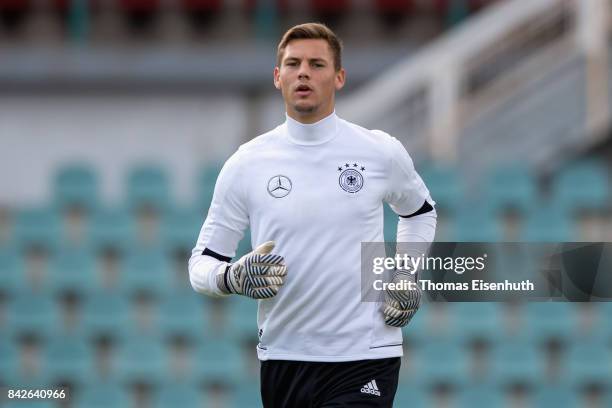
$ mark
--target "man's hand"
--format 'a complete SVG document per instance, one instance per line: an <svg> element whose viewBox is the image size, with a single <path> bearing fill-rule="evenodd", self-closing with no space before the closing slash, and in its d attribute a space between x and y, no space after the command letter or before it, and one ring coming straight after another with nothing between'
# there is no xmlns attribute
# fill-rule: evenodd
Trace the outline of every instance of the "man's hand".
<svg viewBox="0 0 612 408"><path fill-rule="evenodd" d="M412 282L412 289L396 290L387 290L385 293L385 301L383 305L383 314L387 325L395 327L401 327L406 326L419 308L421 297L421 292L417 280L417 275L404 270L396 270L392 282L395 284Z"/></svg>
<svg viewBox="0 0 612 408"><path fill-rule="evenodd" d="M263 299L270 298L276 295L279 289L284 283L287 270L283 257L279 255L270 254L276 244L272 241L268 241L242 257L237 262L228 265L224 272L220 272L217 276L217 285L222 292L227 294L232 293L246 296L257 299Z"/></svg>

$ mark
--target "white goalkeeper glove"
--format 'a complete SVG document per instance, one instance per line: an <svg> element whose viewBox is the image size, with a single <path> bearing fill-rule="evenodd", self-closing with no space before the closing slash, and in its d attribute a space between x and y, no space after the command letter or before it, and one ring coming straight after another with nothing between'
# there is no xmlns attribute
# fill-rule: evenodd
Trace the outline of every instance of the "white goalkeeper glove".
<svg viewBox="0 0 612 408"><path fill-rule="evenodd" d="M275 244L272 240L261 245L251 252L243 256L236 262L227 266L224 271L217 274L216 279L217 285L222 292L228 294L232 293L246 296L257 299L265 299L270 298L276 295L279 289L284 283L287 269L282 256L269 253L273 250Z"/></svg>
<svg viewBox="0 0 612 408"><path fill-rule="evenodd" d="M385 301L382 307L385 323L390 326L397 327L401 327L406 326L417 311L419 307L421 299L421 291L418 284L417 273L412 274L408 271L404 270L396 270L392 280L394 284L413 282L413 289L393 290L387 289L385 293Z"/></svg>

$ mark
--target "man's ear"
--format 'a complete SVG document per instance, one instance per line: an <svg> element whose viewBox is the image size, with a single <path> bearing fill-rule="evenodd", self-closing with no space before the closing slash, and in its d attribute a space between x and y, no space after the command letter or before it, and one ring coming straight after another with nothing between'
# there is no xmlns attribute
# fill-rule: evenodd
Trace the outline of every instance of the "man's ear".
<svg viewBox="0 0 612 408"><path fill-rule="evenodd" d="M278 66L274 68L273 75L274 86L278 89L280 90L281 89L280 80L280 70Z"/></svg>
<svg viewBox="0 0 612 408"><path fill-rule="evenodd" d="M344 87L346 76L346 74L344 68L339 68L341 69L336 72L335 79L335 88L338 92L340 90Z"/></svg>

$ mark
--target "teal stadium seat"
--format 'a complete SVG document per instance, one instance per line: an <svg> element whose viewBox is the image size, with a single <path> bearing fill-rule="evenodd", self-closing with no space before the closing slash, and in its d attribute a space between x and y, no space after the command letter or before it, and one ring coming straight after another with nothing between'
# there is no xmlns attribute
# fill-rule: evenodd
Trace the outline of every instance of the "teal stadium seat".
<svg viewBox="0 0 612 408"><path fill-rule="evenodd" d="M203 211L203 215L205 216L211 203L217 178L222 167L220 164L209 164L202 168L198 176L196 190L196 206L199 211Z"/></svg>
<svg viewBox="0 0 612 408"><path fill-rule="evenodd" d="M8 304L6 320L7 331L16 336L34 336L38 338L46 338L55 333L60 326L60 315L56 304L52 296L45 291L38 291L24 290L16 293L12 299Z"/></svg>
<svg viewBox="0 0 612 408"><path fill-rule="evenodd" d="M145 164L134 167L130 170L127 178L126 190L128 207L132 210L140 209L144 207L153 209L159 212L161 212L170 208L171 202L170 190L168 177L164 170L159 166L152 164Z"/></svg>
<svg viewBox="0 0 612 408"><path fill-rule="evenodd" d="M434 406L426 389L400 382L397 389L394 401L394 407L403 408L428 408Z"/></svg>
<svg viewBox="0 0 612 408"><path fill-rule="evenodd" d="M135 295L143 293L159 297L163 297L173 285L173 270L172 265L163 247L143 248L134 247L127 253L122 270L121 283L122 290L129 295Z"/></svg>
<svg viewBox="0 0 612 408"><path fill-rule="evenodd" d="M562 386L551 385L547 386L544 386L535 391L532 399L534 408L535 407L573 408L583 406L579 391L572 387Z"/></svg>
<svg viewBox="0 0 612 408"><path fill-rule="evenodd" d="M94 351L86 339L78 336L64 334L51 337L44 346L44 363L45 377L49 378L52 383L62 383L67 382L73 384L81 384L95 374L95 364Z"/></svg>
<svg viewBox="0 0 612 408"><path fill-rule="evenodd" d="M257 340L258 329L257 324L257 317L258 301L244 296L232 296L225 301L226 308L224 321L226 322L228 331L228 336L237 339L252 339Z"/></svg>
<svg viewBox="0 0 612 408"><path fill-rule="evenodd" d="M464 193L464 186L455 168L438 165L431 165L429 166L424 166L419 172L425 184L428 188L434 201L436 202L436 208L446 213L454 213L458 210L457 206L465 200Z"/></svg>
<svg viewBox="0 0 612 408"><path fill-rule="evenodd" d="M234 258L236 260L238 259L252 250L251 241L251 232L249 228L247 228L244 233L244 235L240 242L239 242L238 246L236 250L236 254Z"/></svg>
<svg viewBox="0 0 612 408"><path fill-rule="evenodd" d="M74 293L81 296L85 296L100 286L100 277L96 269L96 263L93 252L86 248L63 248L58 252L52 255L49 272L49 284L52 291L57 294Z"/></svg>
<svg viewBox="0 0 612 408"><path fill-rule="evenodd" d="M428 340L433 334L430 329L429 325L431 318L431 308L429 304L422 302L417 312L410 321L408 325L404 326L402 330L403 337L412 343L420 343Z"/></svg>
<svg viewBox="0 0 612 408"><path fill-rule="evenodd" d="M89 210L94 210L98 204L99 200L98 191L98 178L94 169L87 164L83 163L74 163L61 167L55 175L54 182L54 203L57 208L63 209L75 206Z"/></svg>
<svg viewBox="0 0 612 408"><path fill-rule="evenodd" d="M14 241L19 248L39 247L51 251L55 249L62 240L62 228L60 218L56 212L49 208L39 208L35 209L25 209L18 212L14 227Z"/></svg>
<svg viewBox="0 0 612 408"><path fill-rule="evenodd" d="M534 204L528 212L526 223L521 235L522 241L529 242L562 242L571 241L574 236L570 215L554 202L539 202Z"/></svg>
<svg viewBox="0 0 612 408"><path fill-rule="evenodd" d="M447 338L437 338L424 342L420 348L414 350L414 355L417 360L415 368L417 375L416 381L427 387L432 387L444 385L454 387L460 387L464 385L469 378L469 353L468 349L459 345L453 337Z"/></svg>
<svg viewBox="0 0 612 408"><path fill-rule="evenodd" d="M456 407L461 408L487 407L490 408L503 407L505 406L504 395L495 387L489 384L479 384L477 385L470 385L461 389L458 393Z"/></svg>
<svg viewBox="0 0 612 408"><path fill-rule="evenodd" d="M2 276L0 279L0 296L11 296L16 291L24 289L26 287L25 276L25 272L22 258L16 248L12 246L6 246L4 247L0 247L0 269Z"/></svg>
<svg viewBox="0 0 612 408"><path fill-rule="evenodd" d="M165 336L186 338L193 342L197 342L210 330L209 314L205 307L203 296L192 291L187 293L182 292L172 293L169 294L161 301L159 318L161 331Z"/></svg>
<svg viewBox="0 0 612 408"><path fill-rule="evenodd" d="M530 302L525 305L523 312L527 336L538 343L555 340L563 342L570 342L578 329L578 312L574 303L562 302Z"/></svg>
<svg viewBox="0 0 612 408"><path fill-rule="evenodd" d="M503 234L498 220L489 207L483 205L463 203L455 218L455 240L459 242L498 242L502 240Z"/></svg>
<svg viewBox="0 0 612 408"><path fill-rule="evenodd" d="M553 200L560 206L568 211L583 210L600 210L610 206L612 200L611 189L610 190L611 181L608 168L602 162L594 160L589 160L575 163L562 170L554 180L553 189Z"/></svg>
<svg viewBox="0 0 612 408"><path fill-rule="evenodd" d="M0 336L0 386L9 385L14 374L12 374L18 370L19 362L19 350L18 343L5 336Z"/></svg>
<svg viewBox="0 0 612 408"><path fill-rule="evenodd" d="M461 302L461 303L449 303L449 315L450 331L455 335L457 339L464 342L477 341L485 341L489 343L495 343L502 339L504 335L505 328L503 324L503 311L501 303L489 302Z"/></svg>
<svg viewBox="0 0 612 408"><path fill-rule="evenodd" d="M74 396L74 404L75 408L128 408L132 406L129 391L126 387L116 382L103 382L93 381L82 387L78 393Z"/></svg>
<svg viewBox="0 0 612 408"><path fill-rule="evenodd" d="M503 212L509 209L518 211L522 213L527 212L533 203L538 201L538 194L536 181L534 175L525 164L517 164L499 167L492 169L488 174L487 178L484 183L483 200L495 213Z"/></svg>
<svg viewBox="0 0 612 408"><path fill-rule="evenodd" d="M202 393L202 392L196 384L181 382L180 383L172 382L170 383L166 383L155 390L153 397L153 402L152 406L155 408L180 407L202 407L206 406Z"/></svg>
<svg viewBox="0 0 612 408"><path fill-rule="evenodd" d="M545 377L544 356L534 344L522 339L516 339L506 338L493 346L490 356L491 377L494 383L502 387L510 387L518 385L529 387L539 386Z"/></svg>
<svg viewBox="0 0 612 408"><path fill-rule="evenodd" d="M147 384L153 386L158 386L165 380L166 376L169 372L168 354L163 339L150 333L138 333L136 332L131 334L123 341L119 345L114 357L114 369L116 376L123 384Z"/></svg>
<svg viewBox="0 0 612 408"><path fill-rule="evenodd" d="M101 290L93 293L86 297L82 309L82 330L88 337L92 338L105 337L117 340L124 338L127 330L132 324L130 304L127 298L121 294L115 291L107 291Z"/></svg>
<svg viewBox="0 0 612 408"><path fill-rule="evenodd" d="M238 384L232 390L229 407L234 408L262 408L263 404L262 403L259 381L252 379L249 381L245 381Z"/></svg>
<svg viewBox="0 0 612 408"><path fill-rule="evenodd" d="M596 341L587 341L583 340L572 343L567 350L563 358L563 377L567 383L578 387L591 386L600 386L606 388L612 386L612 354L610 350L609 344L603 343Z"/></svg>
<svg viewBox="0 0 612 408"><path fill-rule="evenodd" d="M165 247L171 250L186 250L190 251L194 247L206 214L193 210L183 210L175 209L165 214L162 223L162 241Z"/></svg>
<svg viewBox="0 0 612 408"><path fill-rule="evenodd" d="M112 209L98 209L92 216L89 225L89 243L95 249L106 249L110 248L120 252L125 251L135 239L135 224L133 218L125 208L114 208Z"/></svg>
<svg viewBox="0 0 612 408"><path fill-rule="evenodd" d="M198 343L193 362L193 377L200 383L219 383L227 385L231 385L240 382L243 378L246 368L243 353L240 344L232 338L212 338L212 337Z"/></svg>

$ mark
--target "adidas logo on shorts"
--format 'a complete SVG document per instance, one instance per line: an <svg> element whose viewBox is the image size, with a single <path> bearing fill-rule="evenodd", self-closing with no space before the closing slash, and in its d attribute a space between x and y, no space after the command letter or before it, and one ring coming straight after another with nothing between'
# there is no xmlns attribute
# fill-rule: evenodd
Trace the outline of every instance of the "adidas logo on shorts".
<svg viewBox="0 0 612 408"><path fill-rule="evenodd" d="M365 384L361 389L361 393L372 394L372 395L381 396L380 390L379 392L375 379Z"/></svg>

